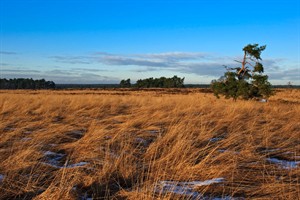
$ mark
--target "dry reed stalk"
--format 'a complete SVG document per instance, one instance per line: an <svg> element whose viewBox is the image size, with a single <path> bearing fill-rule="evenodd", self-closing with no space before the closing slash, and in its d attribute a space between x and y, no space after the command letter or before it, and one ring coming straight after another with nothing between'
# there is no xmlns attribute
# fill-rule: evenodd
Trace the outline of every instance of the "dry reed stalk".
<svg viewBox="0 0 300 200"><path fill-rule="evenodd" d="M0 199L78 199L82 198L109 199L188 199L186 194L176 194L173 189L158 190L167 180L180 190L180 184L222 178L222 182L209 185L193 186L193 194L201 194L207 197L229 197L259 199L297 199L300 195L300 90L278 90L276 95L270 98L268 104L254 101L234 101L223 99L218 100L209 93L200 93L198 89L168 90L116 90L12 91L0 91Z"/></svg>

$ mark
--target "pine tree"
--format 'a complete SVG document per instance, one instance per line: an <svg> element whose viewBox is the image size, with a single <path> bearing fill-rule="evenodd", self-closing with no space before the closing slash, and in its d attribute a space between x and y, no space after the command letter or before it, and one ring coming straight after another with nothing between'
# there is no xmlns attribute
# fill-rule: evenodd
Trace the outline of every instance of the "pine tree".
<svg viewBox="0 0 300 200"><path fill-rule="evenodd" d="M272 91L271 85L268 81L268 76L263 74L264 70L263 64L261 62L261 53L265 50L266 46L260 46L257 44L249 44L243 48L244 54L242 61L235 61L241 64L241 67L234 68L230 68L226 66L227 71L219 80L212 80L211 87L216 97L225 96L225 98L233 98L235 101L238 97L246 100L254 98L267 98L271 96L273 92Z"/></svg>

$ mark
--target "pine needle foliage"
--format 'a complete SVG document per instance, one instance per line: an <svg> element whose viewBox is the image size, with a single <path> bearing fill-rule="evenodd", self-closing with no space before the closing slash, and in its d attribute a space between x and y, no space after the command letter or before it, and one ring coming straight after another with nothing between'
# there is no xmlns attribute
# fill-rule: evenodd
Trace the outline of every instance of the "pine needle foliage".
<svg viewBox="0 0 300 200"><path fill-rule="evenodd" d="M262 63L261 54L265 49L267 45L260 46L257 44L249 44L243 48L244 54L242 61L235 61L241 63L241 67L234 68L230 68L225 66L226 70L225 74L217 80L213 80L211 83L211 87L216 97L225 96L225 98L231 98L235 100L239 98L246 100L251 99L258 98L269 98L273 94L270 82L268 80L268 76L264 74L264 68Z"/></svg>

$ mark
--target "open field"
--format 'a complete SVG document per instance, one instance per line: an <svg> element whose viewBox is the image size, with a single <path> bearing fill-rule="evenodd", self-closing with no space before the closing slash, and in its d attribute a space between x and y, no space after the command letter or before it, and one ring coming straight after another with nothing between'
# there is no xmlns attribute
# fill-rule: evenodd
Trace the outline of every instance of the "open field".
<svg viewBox="0 0 300 200"><path fill-rule="evenodd" d="M172 199L300 199L300 90L280 90L266 103L254 101L237 101L217 99L211 94L199 89L154 90L70 90L48 91L0 91L0 199Z"/></svg>

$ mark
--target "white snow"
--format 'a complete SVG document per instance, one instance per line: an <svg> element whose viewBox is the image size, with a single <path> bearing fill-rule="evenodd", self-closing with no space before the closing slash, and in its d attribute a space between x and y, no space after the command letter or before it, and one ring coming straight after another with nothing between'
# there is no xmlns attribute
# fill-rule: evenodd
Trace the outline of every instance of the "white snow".
<svg viewBox="0 0 300 200"><path fill-rule="evenodd" d="M71 168L80 167L88 164L88 162L81 162L72 164L64 165L62 164L61 159L66 156L66 154L51 152L53 151L48 151L44 152L44 154L47 158L47 162L44 163L46 164L56 168Z"/></svg>
<svg viewBox="0 0 300 200"><path fill-rule="evenodd" d="M71 133L79 135L83 135L84 133L84 131L82 130L74 130L69 132Z"/></svg>
<svg viewBox="0 0 300 200"><path fill-rule="evenodd" d="M278 148L273 148L275 149L266 149L262 150L263 153L276 152L282 150Z"/></svg>
<svg viewBox="0 0 300 200"><path fill-rule="evenodd" d="M71 164L66 166L66 168L69 168L80 167L88 164L88 162L78 162L80 163Z"/></svg>
<svg viewBox="0 0 300 200"><path fill-rule="evenodd" d="M259 102L266 103L267 101L267 99L263 99L259 100Z"/></svg>
<svg viewBox="0 0 300 200"><path fill-rule="evenodd" d="M190 182L196 186L210 185L216 183L222 183L224 180L224 178L214 178L214 179L202 181L198 181Z"/></svg>
<svg viewBox="0 0 300 200"><path fill-rule="evenodd" d="M223 149L221 149L217 150L221 153L229 153L236 154L240 154L240 152L234 151Z"/></svg>
<svg viewBox="0 0 300 200"><path fill-rule="evenodd" d="M216 142L222 140L224 138L220 138L217 137L209 139L210 142Z"/></svg>
<svg viewBox="0 0 300 200"><path fill-rule="evenodd" d="M45 151L47 152L44 152L44 155L48 156L49 155L56 155L57 153L49 151Z"/></svg>
<svg viewBox="0 0 300 200"><path fill-rule="evenodd" d="M201 197L203 198L203 195L196 191L194 191L194 189L200 186L205 186L218 183L222 183L224 180L224 178L214 178L214 179L202 181L181 182L173 181L160 181L158 185L157 184L156 192L161 193L173 193L175 194L188 196L191 198L197 198L197 199Z"/></svg>
<svg viewBox="0 0 300 200"><path fill-rule="evenodd" d="M0 174L0 184L4 179L4 175Z"/></svg>
<svg viewBox="0 0 300 200"><path fill-rule="evenodd" d="M64 168L73 168L80 167L84 166L88 164L88 162L82 162L71 164L64 166L66 165L61 166L53 164L47 163L44 162L43 164L49 165L55 168L61 169Z"/></svg>
<svg viewBox="0 0 300 200"><path fill-rule="evenodd" d="M47 151L43 153L45 154L44 155L46 156L47 160L45 163L52 166L56 168L60 168L60 160L64 158L63 157L67 156L66 155L61 153L56 153L51 151Z"/></svg>
<svg viewBox="0 0 300 200"><path fill-rule="evenodd" d="M267 158L267 162L268 161L275 164L279 165L281 168L286 169L293 169L298 167L298 164L300 164L300 161L293 161L283 160L276 158Z"/></svg>
<svg viewBox="0 0 300 200"><path fill-rule="evenodd" d="M216 183L220 183L224 181L224 178L214 178L214 179L202 181L198 181L184 182L168 181L161 181L160 183L164 185L172 185L176 184L177 185L181 185L190 187L195 188L193 187L201 186L210 185Z"/></svg>
<svg viewBox="0 0 300 200"><path fill-rule="evenodd" d="M85 193L84 195L80 197L80 200L93 200L93 198L88 196L91 196Z"/></svg>
<svg viewBox="0 0 300 200"><path fill-rule="evenodd" d="M87 197L82 197L81 200L93 200L93 198Z"/></svg>
<svg viewBox="0 0 300 200"><path fill-rule="evenodd" d="M63 167L61 161L66 155L67 154L60 153L56 153L51 151L48 151L44 152L45 157L46 155L47 161L44 163L46 164L56 168L61 168Z"/></svg>
<svg viewBox="0 0 300 200"><path fill-rule="evenodd" d="M202 196L199 192L193 191L193 189L189 187L177 185L173 185L167 184L168 185L164 185L160 186L162 187L161 189L157 189L157 192L162 193L167 193L167 192L176 194L189 196L192 197L200 197Z"/></svg>
<svg viewBox="0 0 300 200"><path fill-rule="evenodd" d="M72 164L64 165L63 164L61 161L61 159L67 155L62 153L57 153L50 151L45 151L44 154L47 158L47 162L44 163L46 164L56 168L68 168L81 167L88 164L88 162L81 162Z"/></svg>

